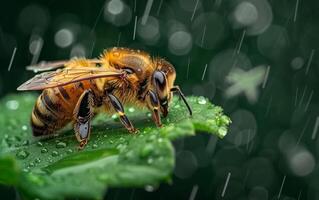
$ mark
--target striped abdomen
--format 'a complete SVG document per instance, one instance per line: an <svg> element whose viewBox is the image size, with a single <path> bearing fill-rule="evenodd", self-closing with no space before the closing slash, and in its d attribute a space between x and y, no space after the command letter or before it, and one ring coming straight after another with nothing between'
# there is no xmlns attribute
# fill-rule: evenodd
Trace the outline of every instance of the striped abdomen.
<svg viewBox="0 0 319 200"><path fill-rule="evenodd" d="M72 120L73 116L73 112L76 105L77 101L84 90L89 88L90 86L89 82L81 82L79 83L71 84L64 86L57 87L44 90L37 100L32 112L31 121L31 125L33 132L33 136L42 136L51 134L58 130L62 128Z"/></svg>

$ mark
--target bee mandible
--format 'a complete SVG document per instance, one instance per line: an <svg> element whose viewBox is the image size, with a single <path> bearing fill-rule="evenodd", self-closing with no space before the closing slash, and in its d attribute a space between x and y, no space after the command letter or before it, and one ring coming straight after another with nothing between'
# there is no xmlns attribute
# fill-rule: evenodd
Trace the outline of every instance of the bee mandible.
<svg viewBox="0 0 319 200"><path fill-rule="evenodd" d="M34 136L46 136L54 133L62 128L72 121L75 135L79 143L79 149L84 148L90 138L91 128L91 120L96 113L103 112L111 114L115 112L119 115L119 119L126 129L131 133L138 132L126 115L124 110L123 105L134 105L141 108L148 108L152 113L152 117L157 127L162 127L161 116L167 117L169 109L169 102L172 100L173 92L177 92L185 104L188 110L190 115L192 115L192 110L180 88L174 85L176 74L175 70L172 64L162 58L157 57L153 58L147 53L143 51L124 48L115 47L105 50L98 59L90 59L78 58L64 61L46 62L39 63L38 65L28 67L29 70L40 71L47 71L39 74L21 85L17 89L21 91L28 90L43 90L36 102L31 115L31 125Z"/></svg>

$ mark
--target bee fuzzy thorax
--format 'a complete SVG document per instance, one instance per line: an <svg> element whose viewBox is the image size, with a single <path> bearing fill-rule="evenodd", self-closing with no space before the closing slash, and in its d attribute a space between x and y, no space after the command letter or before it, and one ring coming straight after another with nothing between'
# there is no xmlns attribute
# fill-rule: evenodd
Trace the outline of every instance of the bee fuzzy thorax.
<svg viewBox="0 0 319 200"><path fill-rule="evenodd" d="M73 59L68 61L48 62L42 63L37 66L31 66L30 69L43 71L61 68L55 71L45 72L34 77L19 87L18 90L43 90L37 100L31 115L31 123L34 136L38 136L49 135L55 133L69 123L73 124L76 138L80 144L80 148L83 148L87 143L90 137L91 129L91 120L95 112L117 113L123 126L131 133L135 133L136 129L126 115L124 107L128 105L133 105L140 108L146 108L151 111L153 120L158 127L161 127L161 116L166 117L168 113L169 102L172 98L172 92L177 92L182 97L191 115L191 110L183 94L178 86L174 86L176 75L173 65L164 59L160 58L153 58L147 53L143 51L124 48L115 47L105 50L98 59Z"/></svg>

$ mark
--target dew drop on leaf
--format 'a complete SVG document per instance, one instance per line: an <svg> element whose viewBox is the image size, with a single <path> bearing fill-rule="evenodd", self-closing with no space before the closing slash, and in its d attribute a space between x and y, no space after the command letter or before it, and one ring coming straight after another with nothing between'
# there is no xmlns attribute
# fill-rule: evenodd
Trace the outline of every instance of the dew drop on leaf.
<svg viewBox="0 0 319 200"><path fill-rule="evenodd" d="M30 162L28 166L32 168L33 167L36 165L32 162Z"/></svg>
<svg viewBox="0 0 319 200"><path fill-rule="evenodd" d="M218 130L219 135L224 136L226 135L227 131L228 130L224 127L220 127Z"/></svg>
<svg viewBox="0 0 319 200"><path fill-rule="evenodd" d="M46 148L42 148L41 151L41 153L47 153L48 151L48 149Z"/></svg>
<svg viewBox="0 0 319 200"><path fill-rule="evenodd" d="M17 152L16 157L20 159L24 159L28 157L29 156L29 152L28 152L24 150L19 150L21 151Z"/></svg>
<svg viewBox="0 0 319 200"><path fill-rule="evenodd" d="M41 159L40 158L36 158L35 161L36 163L40 163L41 161Z"/></svg>
<svg viewBox="0 0 319 200"><path fill-rule="evenodd" d="M202 96L200 96L199 98L198 96L197 102L202 105L206 104L207 103L206 99Z"/></svg>
<svg viewBox="0 0 319 200"><path fill-rule="evenodd" d="M24 140L22 143L23 146L25 146L29 145L29 140Z"/></svg>
<svg viewBox="0 0 319 200"><path fill-rule="evenodd" d="M140 154L141 157L144 158L149 156L154 150L153 146L151 144L147 144L142 150Z"/></svg>
<svg viewBox="0 0 319 200"><path fill-rule="evenodd" d="M10 100L6 102L6 107L11 110L17 110L19 107L19 102L15 100Z"/></svg>
<svg viewBox="0 0 319 200"><path fill-rule="evenodd" d="M37 146L42 147L43 146L42 142L38 142L37 145Z"/></svg>
<svg viewBox="0 0 319 200"><path fill-rule="evenodd" d="M22 128L22 130L26 131L28 128L26 125L23 125Z"/></svg>
<svg viewBox="0 0 319 200"><path fill-rule="evenodd" d="M133 113L135 110L135 108L131 107L127 110L131 113Z"/></svg>
<svg viewBox="0 0 319 200"><path fill-rule="evenodd" d="M56 151L52 151L51 155L55 157L59 155L60 154Z"/></svg>
<svg viewBox="0 0 319 200"><path fill-rule="evenodd" d="M64 148L68 145L64 142L59 142L56 144L56 148Z"/></svg>

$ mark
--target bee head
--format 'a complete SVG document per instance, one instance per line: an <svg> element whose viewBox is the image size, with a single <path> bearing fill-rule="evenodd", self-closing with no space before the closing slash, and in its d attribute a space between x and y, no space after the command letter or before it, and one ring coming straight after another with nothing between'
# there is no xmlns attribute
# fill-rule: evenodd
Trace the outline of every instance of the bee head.
<svg viewBox="0 0 319 200"><path fill-rule="evenodd" d="M168 104L172 98L172 95L170 91L174 84L175 79L176 77L176 73L174 68L173 65L164 59L160 58L156 58L158 59L154 59L154 61L156 68L152 76L152 81L153 87L154 87L159 100L161 111L164 117L167 116L168 112Z"/></svg>

